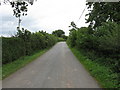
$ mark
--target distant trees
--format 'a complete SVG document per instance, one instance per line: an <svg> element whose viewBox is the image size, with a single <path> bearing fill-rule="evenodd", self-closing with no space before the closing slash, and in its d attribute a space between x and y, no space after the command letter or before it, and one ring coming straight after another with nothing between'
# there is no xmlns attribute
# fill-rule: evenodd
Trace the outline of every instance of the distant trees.
<svg viewBox="0 0 120 90"><path fill-rule="evenodd" d="M56 30L52 32L52 35L54 35L58 37L59 37L60 41L64 41L67 40L67 36L66 36L64 31L59 29L60 30Z"/></svg>
<svg viewBox="0 0 120 90"><path fill-rule="evenodd" d="M62 30L56 30L52 32L52 34L58 37L61 37L66 33Z"/></svg>

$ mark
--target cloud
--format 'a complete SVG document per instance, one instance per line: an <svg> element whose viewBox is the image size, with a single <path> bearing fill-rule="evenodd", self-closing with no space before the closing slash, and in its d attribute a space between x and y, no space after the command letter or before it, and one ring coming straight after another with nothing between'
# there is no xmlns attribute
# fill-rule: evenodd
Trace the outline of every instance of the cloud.
<svg viewBox="0 0 120 90"><path fill-rule="evenodd" d="M31 5L33 6L29 5L28 10L28 15L24 17L22 17L21 27L22 27L26 28L32 32L35 32L39 30L43 30L49 32L47 33L52 33L52 31L59 29L61 29L65 31L66 35L70 34L69 33L69 29L71 29L67 26L69 26L71 21L73 21L77 22L77 26L79 27L86 26L88 25L85 23L85 15L88 11L86 10L83 15L81 19L78 21L79 18L82 12L85 7L86 2L84 1L86 0L36 0L38 1L33 3L35 4ZM2 15L2 23L0 23L0 27L2 24L2 30L4 35L7 34L11 33L15 33L18 21L14 16L13 18L13 14L11 6L7 5L3 5L0 9L0 18ZM0 33L1 35L1 31Z"/></svg>
<svg viewBox="0 0 120 90"><path fill-rule="evenodd" d="M2 16L2 20L1 18L2 21L0 23L0 32L1 30L0 34L3 36L10 36L14 34L15 34L16 30L17 22L16 24L16 19L13 17L8 16L6 15L7 16Z"/></svg>

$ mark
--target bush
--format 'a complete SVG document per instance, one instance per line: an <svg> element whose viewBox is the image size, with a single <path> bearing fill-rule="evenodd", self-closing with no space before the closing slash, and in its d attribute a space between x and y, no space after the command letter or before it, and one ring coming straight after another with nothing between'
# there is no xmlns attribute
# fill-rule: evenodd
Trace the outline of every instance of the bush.
<svg viewBox="0 0 120 90"><path fill-rule="evenodd" d="M68 37L67 43L72 47L76 46L76 38L77 40L76 33L77 31L75 29L71 29L69 35L69 39Z"/></svg>
<svg viewBox="0 0 120 90"><path fill-rule="evenodd" d="M99 59L97 62L103 63L105 65L110 64L107 66L110 66L115 72L119 73L120 71L119 65L120 63L120 58L119 60L120 56L120 25L114 22L105 22L107 23L103 23L102 26L97 27L96 29L92 30L92 33L89 33L89 28L83 27L76 30L71 29L70 32L70 34L68 38L67 43L72 47L76 47L80 50L82 49L87 53L90 58L92 58L92 60L96 60L95 57L96 56L105 58L102 60L103 59ZM90 52L89 54L86 52ZM90 53L95 53L93 54Z"/></svg>
<svg viewBox="0 0 120 90"><path fill-rule="evenodd" d="M13 38L2 38L2 55L3 59L2 57L2 63L5 64L13 61L20 57L25 55L25 44L23 40L19 38L11 37Z"/></svg>
<svg viewBox="0 0 120 90"><path fill-rule="evenodd" d="M22 30L18 30L18 32L16 36L14 37L7 38L3 37L2 40L2 52L3 50L2 54L3 60L2 58L2 63L5 64L12 62L23 56L30 55L39 50L41 50L47 48L48 48L54 45L58 40L57 40L58 38L53 35L49 34L45 32L41 31L35 33L31 33L30 31L23 29Z"/></svg>
<svg viewBox="0 0 120 90"><path fill-rule="evenodd" d="M82 50L86 56L87 57L91 60L92 60L100 64L101 66L101 64L106 67L108 67L118 76L115 79L117 82L118 80L117 85L120 85L120 66L119 68L120 60L120 25L114 22L106 22L108 23L103 23L102 26L100 26L95 29L91 31L93 33L90 33L89 29L84 27L80 28L76 30L72 29L70 30L70 34L68 38L67 42L71 47L75 47L80 51ZM110 74L107 71L108 75Z"/></svg>
<svg viewBox="0 0 120 90"><path fill-rule="evenodd" d="M109 22L107 23L105 23L101 26L96 29L94 35L95 33L95 36L98 40L99 44L98 48L100 52L105 53L103 54L111 55L120 53L120 25L116 24L118 23Z"/></svg>
<svg viewBox="0 0 120 90"><path fill-rule="evenodd" d="M79 48L87 49L91 50L96 48L97 45L96 38L95 39L92 33L90 36L89 31L89 29L85 27L81 27L83 28L78 29L77 33L76 46Z"/></svg>
<svg viewBox="0 0 120 90"><path fill-rule="evenodd" d="M90 34L89 31L89 29L85 27L79 28L81 29L73 30L74 29L70 30L70 34L68 39L67 41L71 47L75 47L73 46L80 48L86 49L93 50L96 52L101 54L105 56L105 55L108 56L115 58L119 58L120 54L120 32L119 28L120 30L120 25L114 22L106 22L108 23L103 23L102 26L99 27L92 31L94 33Z"/></svg>

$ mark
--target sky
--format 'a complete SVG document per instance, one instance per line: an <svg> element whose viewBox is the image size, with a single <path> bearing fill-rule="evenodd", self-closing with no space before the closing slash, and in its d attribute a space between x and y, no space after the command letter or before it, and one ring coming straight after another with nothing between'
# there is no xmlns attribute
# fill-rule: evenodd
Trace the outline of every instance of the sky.
<svg viewBox="0 0 120 90"><path fill-rule="evenodd" d="M79 18L84 9L86 5L86 0L37 0L33 5L29 5L27 14L29 15L20 17L22 18L21 27L25 27L23 28L27 29L32 32L36 32L41 30L46 31L46 32L51 34L52 32L52 31L60 29L64 31L66 35L70 35L69 34L70 27L69 27L71 22L74 21L76 23L77 27L84 27L89 25L85 23L85 14L89 13L88 12L87 8L79 21ZM0 36L10 36L15 35L17 31L16 28L18 25L18 19L14 16L13 15L13 10L10 5L1 5L0 8Z"/></svg>

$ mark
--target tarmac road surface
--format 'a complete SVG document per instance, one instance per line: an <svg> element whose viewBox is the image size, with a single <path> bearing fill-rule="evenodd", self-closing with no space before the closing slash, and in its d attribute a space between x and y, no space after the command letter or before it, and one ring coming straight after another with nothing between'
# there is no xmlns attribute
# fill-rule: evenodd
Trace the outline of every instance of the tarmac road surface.
<svg viewBox="0 0 120 90"><path fill-rule="evenodd" d="M2 83L3 83L3 88L99 88L99 86L97 83L84 68L72 53L68 47L66 43L67 42L59 42L47 52L34 61L22 68L16 72L5 79L4 79Z"/></svg>

